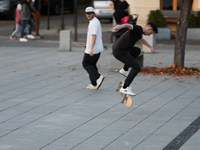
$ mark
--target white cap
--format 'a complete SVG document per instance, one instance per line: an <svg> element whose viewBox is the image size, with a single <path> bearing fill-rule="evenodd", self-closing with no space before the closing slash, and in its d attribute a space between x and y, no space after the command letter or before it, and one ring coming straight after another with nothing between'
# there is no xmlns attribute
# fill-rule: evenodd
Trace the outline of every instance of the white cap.
<svg viewBox="0 0 200 150"><path fill-rule="evenodd" d="M86 13L94 13L94 8L92 7L87 7L85 10Z"/></svg>

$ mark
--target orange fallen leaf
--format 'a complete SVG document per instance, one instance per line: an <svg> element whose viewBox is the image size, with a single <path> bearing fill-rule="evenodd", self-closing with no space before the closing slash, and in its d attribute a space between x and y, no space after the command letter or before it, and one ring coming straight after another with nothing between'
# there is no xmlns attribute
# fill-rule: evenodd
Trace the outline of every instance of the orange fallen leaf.
<svg viewBox="0 0 200 150"><path fill-rule="evenodd" d="M159 64L162 64L162 62L159 62Z"/></svg>
<svg viewBox="0 0 200 150"><path fill-rule="evenodd" d="M189 83L192 85L194 85L194 83Z"/></svg>
<svg viewBox="0 0 200 150"><path fill-rule="evenodd" d="M175 68L175 64L173 64L173 68Z"/></svg>

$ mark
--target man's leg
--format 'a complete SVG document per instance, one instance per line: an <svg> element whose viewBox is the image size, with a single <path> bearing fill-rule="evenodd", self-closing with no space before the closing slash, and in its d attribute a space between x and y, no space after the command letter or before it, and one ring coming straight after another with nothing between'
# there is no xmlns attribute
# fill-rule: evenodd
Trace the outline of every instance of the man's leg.
<svg viewBox="0 0 200 150"><path fill-rule="evenodd" d="M99 54L94 54L94 55L93 57L88 54L85 53L84 56L82 63L83 66L86 71L88 72L91 83L93 86L96 86L97 84L96 80L100 77L100 73L99 75L98 71L97 67L94 67L94 64L96 64L100 56L100 52Z"/></svg>
<svg viewBox="0 0 200 150"><path fill-rule="evenodd" d="M22 25L20 37L23 38L24 36L24 31L28 22L27 20L22 20Z"/></svg>
<svg viewBox="0 0 200 150"><path fill-rule="evenodd" d="M30 25L29 32L28 34L31 35L32 33L32 29L33 31L34 24L32 20L28 20L28 24Z"/></svg>
<svg viewBox="0 0 200 150"><path fill-rule="evenodd" d="M40 19L40 12L37 11L37 12L34 13L33 11L32 14L34 18L35 34L35 36L38 36L39 35L39 31Z"/></svg>
<svg viewBox="0 0 200 150"><path fill-rule="evenodd" d="M132 47L129 52L131 53L129 54L135 58L135 59L140 55L141 51L141 49L137 47ZM129 67L129 66L124 65L123 69L126 71L128 71Z"/></svg>
<svg viewBox="0 0 200 150"><path fill-rule="evenodd" d="M140 66L138 62L135 59L130 53L131 52L126 52L126 53L122 55L118 54L114 56L118 59L118 60L122 62L127 66L131 67L132 68L125 80L125 82L123 88L127 88L132 82L133 80L136 76L140 70Z"/></svg>

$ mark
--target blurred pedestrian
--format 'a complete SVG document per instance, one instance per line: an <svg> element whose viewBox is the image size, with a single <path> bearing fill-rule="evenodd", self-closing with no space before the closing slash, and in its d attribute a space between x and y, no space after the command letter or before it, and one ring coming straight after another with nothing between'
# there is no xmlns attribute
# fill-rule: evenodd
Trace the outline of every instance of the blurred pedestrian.
<svg viewBox="0 0 200 150"><path fill-rule="evenodd" d="M102 34L101 25L99 21L95 16L94 9L93 7L87 7L85 10L87 19L89 20L88 30L87 33L87 38L86 47L83 59L82 64L85 70L88 72L91 83L85 88L90 89L97 90L101 85L104 79L104 76L100 75L98 71L97 65L97 61L99 60L101 52L103 51Z"/></svg>
<svg viewBox="0 0 200 150"><path fill-rule="evenodd" d="M149 22L148 24L143 27L136 25L129 24L117 25L112 29L118 31L123 28L128 28L129 30L122 35L115 43L113 46L113 56L124 64L124 67L118 72L120 73L125 76L126 76L125 82L124 83L122 88L121 86L120 92L131 95L135 95L132 91L130 85L140 70L140 66L138 62L136 61L137 55L138 57L141 51L140 48L134 46L137 41L139 41L146 46L150 48L151 52L151 53L155 53L155 51L153 47L144 39L142 37L143 33L145 35L150 35L154 33L157 33L158 31L156 24L153 22ZM132 68L129 73L128 71L128 68L130 67Z"/></svg>
<svg viewBox="0 0 200 150"><path fill-rule="evenodd" d="M130 14L130 8L128 3L124 0L111 0L111 1L108 5L111 10L113 10L114 14L113 13L116 23L117 24L121 24L121 19L126 16L129 16ZM114 9L113 7L114 5Z"/></svg>
<svg viewBox="0 0 200 150"><path fill-rule="evenodd" d="M40 12L41 4L41 0L31 0L31 9L34 20L35 32L35 37L38 38L42 38L42 37L39 33L40 19Z"/></svg>
<svg viewBox="0 0 200 150"><path fill-rule="evenodd" d="M10 38L11 40L15 40L16 38L15 34L18 32L21 25L20 15L21 9L21 4L18 4L17 7L16 11L15 20L16 26L15 24L15 29L11 35Z"/></svg>
<svg viewBox="0 0 200 150"><path fill-rule="evenodd" d="M20 18L22 22L21 34L20 41L21 42L25 42L29 41L25 38L24 37L24 31L28 23L30 25L29 32L27 36L27 38L31 39L35 39L35 38L32 34L32 32L34 25L33 21L31 19L31 14L29 2L31 0L21 0L21 5L22 5L21 9Z"/></svg>

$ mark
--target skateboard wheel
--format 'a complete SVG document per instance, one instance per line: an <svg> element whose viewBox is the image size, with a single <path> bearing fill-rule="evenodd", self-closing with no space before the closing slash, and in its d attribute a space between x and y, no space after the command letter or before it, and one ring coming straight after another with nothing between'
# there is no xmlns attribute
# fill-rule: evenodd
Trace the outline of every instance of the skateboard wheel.
<svg viewBox="0 0 200 150"><path fill-rule="evenodd" d="M124 101L121 101L121 103L124 103Z"/></svg>
<svg viewBox="0 0 200 150"><path fill-rule="evenodd" d="M120 90L116 89L116 93L117 92Z"/></svg>

